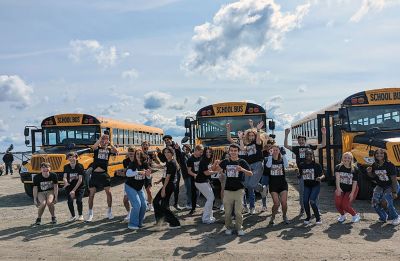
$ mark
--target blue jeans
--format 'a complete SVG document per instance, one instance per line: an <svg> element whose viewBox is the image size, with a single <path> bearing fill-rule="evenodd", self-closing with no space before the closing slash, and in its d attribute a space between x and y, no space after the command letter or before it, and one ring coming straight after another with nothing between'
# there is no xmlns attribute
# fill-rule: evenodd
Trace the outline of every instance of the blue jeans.
<svg viewBox="0 0 400 261"><path fill-rule="evenodd" d="M185 178L184 177L184 182L186 193L186 203L188 206L192 206L192 198L191 200L192 195L191 190L192 190L191 185L191 180L192 180L189 176Z"/></svg>
<svg viewBox="0 0 400 261"><path fill-rule="evenodd" d="M384 221L397 219L399 215L398 214L394 206L393 202L393 198L391 192L391 188L385 189L379 186L376 186L374 190L372 200L372 204L379 217L380 220ZM382 201L386 201L387 203L387 207L386 209L382 207L381 203Z"/></svg>
<svg viewBox="0 0 400 261"><path fill-rule="evenodd" d="M142 189L138 191L126 184L125 185L125 191L132 206L130 215L129 226L132 226L139 227L143 226L143 222L146 210L146 202L144 193L143 189Z"/></svg>
<svg viewBox="0 0 400 261"><path fill-rule="evenodd" d="M306 213L307 219L311 219L310 204L313 211L317 221L320 219L320 215L317 203L318 196L320 192L320 185L317 185L312 187L306 186L304 186L303 203L304 209Z"/></svg>
<svg viewBox="0 0 400 261"><path fill-rule="evenodd" d="M255 190L259 184L263 173L263 165L262 161L261 161L254 163L250 164L251 171L253 172L253 176L246 176L245 178L245 182L247 189L247 193L249 197L250 208L255 208L255 198L256 200L255 194ZM243 198L244 207L245 206L247 206L246 197L246 193Z"/></svg>
<svg viewBox="0 0 400 261"><path fill-rule="evenodd" d="M264 176L263 174L261 181L261 183L264 187L264 184L268 189L269 181L269 176ZM262 201L263 207L267 207L267 197L263 198L262 197Z"/></svg>

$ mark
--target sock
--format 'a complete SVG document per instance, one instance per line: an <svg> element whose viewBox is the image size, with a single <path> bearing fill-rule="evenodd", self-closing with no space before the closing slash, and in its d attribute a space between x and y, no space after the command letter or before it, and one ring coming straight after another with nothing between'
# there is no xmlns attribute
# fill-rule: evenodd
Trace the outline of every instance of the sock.
<svg viewBox="0 0 400 261"><path fill-rule="evenodd" d="M89 209L89 215L93 215L93 209Z"/></svg>

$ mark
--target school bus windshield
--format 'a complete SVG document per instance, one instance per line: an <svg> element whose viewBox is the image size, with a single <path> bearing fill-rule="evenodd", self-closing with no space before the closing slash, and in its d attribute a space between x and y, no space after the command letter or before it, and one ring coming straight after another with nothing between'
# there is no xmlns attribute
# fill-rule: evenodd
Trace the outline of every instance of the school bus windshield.
<svg viewBox="0 0 400 261"><path fill-rule="evenodd" d="M265 115L249 115L250 116L246 116L232 117L222 117L200 118L198 120L198 138L203 139L211 139L226 138L226 124L229 123L231 124L231 137L237 137L238 131L242 131L246 130L250 128L249 123L249 119L253 120L255 127L257 123L263 120L265 121ZM265 131L265 125L264 128Z"/></svg>
<svg viewBox="0 0 400 261"><path fill-rule="evenodd" d="M350 126L351 131L366 131L369 129L376 127L380 128L382 130L400 130L400 104L396 104L394 105L371 106L351 107L348 108L348 114Z"/></svg>
<svg viewBox="0 0 400 261"><path fill-rule="evenodd" d="M43 128L43 145L47 146L62 145L74 144L79 145L90 145L95 143L97 139L100 135L100 130L99 126L70 126L66 127L47 127Z"/></svg>

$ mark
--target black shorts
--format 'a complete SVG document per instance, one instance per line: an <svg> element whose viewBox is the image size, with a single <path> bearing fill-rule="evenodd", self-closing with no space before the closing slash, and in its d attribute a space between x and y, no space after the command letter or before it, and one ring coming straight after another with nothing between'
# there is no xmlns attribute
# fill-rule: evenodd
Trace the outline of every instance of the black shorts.
<svg viewBox="0 0 400 261"><path fill-rule="evenodd" d="M150 179L146 178L144 184L145 189L150 188L148 187L152 187L152 176Z"/></svg>
<svg viewBox="0 0 400 261"><path fill-rule="evenodd" d="M93 172L91 175L91 177L89 183L89 188L96 188L97 190L102 189L105 187L110 187L111 185L111 180L109 175L105 172Z"/></svg>
<svg viewBox="0 0 400 261"><path fill-rule="evenodd" d="M273 192L280 193L284 191L288 191L288 184L285 180L285 182L272 182L270 181L269 185L269 189L270 193Z"/></svg>

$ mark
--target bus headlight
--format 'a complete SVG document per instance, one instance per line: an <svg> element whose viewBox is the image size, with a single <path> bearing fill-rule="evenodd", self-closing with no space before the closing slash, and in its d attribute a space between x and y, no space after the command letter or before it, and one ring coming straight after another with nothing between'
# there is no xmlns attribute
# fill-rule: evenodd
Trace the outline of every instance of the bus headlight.
<svg viewBox="0 0 400 261"><path fill-rule="evenodd" d="M27 173L28 171L28 169L26 167L22 166L21 165L20 172L21 173Z"/></svg>

